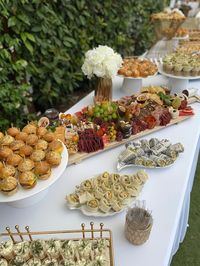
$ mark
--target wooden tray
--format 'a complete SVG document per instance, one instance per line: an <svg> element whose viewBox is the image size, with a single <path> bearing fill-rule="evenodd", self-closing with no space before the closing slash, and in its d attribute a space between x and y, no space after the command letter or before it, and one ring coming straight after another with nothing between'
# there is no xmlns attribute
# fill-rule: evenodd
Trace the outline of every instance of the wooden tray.
<svg viewBox="0 0 200 266"><path fill-rule="evenodd" d="M128 142L147 135L165 128L179 123L188 119L191 116L183 116L175 119L172 119L170 123L165 126L156 126L155 128L151 129L147 129L138 133L139 134L131 135L130 137L119 142L115 141L104 147L104 149L96 151L96 152L87 153L83 152L79 152L75 154L69 155L69 158L68 165L77 164L81 162L83 160L100 153L105 151L119 146ZM190 104L198 101L199 99L195 97L191 97L188 101L189 105Z"/></svg>

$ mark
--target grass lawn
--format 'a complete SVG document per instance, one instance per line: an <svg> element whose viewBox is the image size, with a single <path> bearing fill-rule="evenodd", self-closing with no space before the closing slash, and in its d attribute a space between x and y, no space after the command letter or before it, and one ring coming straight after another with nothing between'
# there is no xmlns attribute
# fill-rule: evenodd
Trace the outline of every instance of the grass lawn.
<svg viewBox="0 0 200 266"><path fill-rule="evenodd" d="M178 251L173 258L173 260L171 266L200 266L200 157L199 155L199 159L196 172L195 179L191 196L189 224L189 227L187 231L186 236L183 243L180 246Z"/></svg>

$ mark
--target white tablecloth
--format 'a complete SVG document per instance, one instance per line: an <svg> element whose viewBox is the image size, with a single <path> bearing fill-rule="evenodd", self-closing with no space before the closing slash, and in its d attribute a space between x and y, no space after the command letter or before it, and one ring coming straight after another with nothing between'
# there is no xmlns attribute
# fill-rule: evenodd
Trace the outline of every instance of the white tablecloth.
<svg viewBox="0 0 200 266"><path fill-rule="evenodd" d="M65 195L73 191L76 185L85 179L104 171L116 172L116 161L119 154L124 148L123 146L104 152L86 160L77 165L73 165L67 168L59 180L50 188L48 193L45 198L35 205L21 209L17 209L4 204L0 204L0 228L2 232L6 226L14 227L15 224L19 224L21 228L28 225L34 230L78 229L83 221L88 226L90 221L94 221L97 226L102 222L113 231L115 263L116 266L166 266L170 265L171 258L178 248L180 241L183 241L187 226L190 197L199 149L199 143L200 129L199 125L200 117L200 105L196 102L193 106L195 111L195 116L181 123L159 131L150 135L147 137L169 138L173 143L180 142L184 145L185 151L178 159L174 165L168 168L162 169L154 169L147 170L150 177L144 187L142 192L139 197L140 200L145 200L147 206L152 212L154 223L149 240L143 246L133 246L125 239L124 235L125 211L112 217L102 218L96 218L86 217L78 211L73 211L68 209L65 203ZM92 94L90 94L68 111L75 112L92 102ZM120 89L122 79L117 77L114 81L114 98L116 99L123 95ZM151 84L166 84L167 80L159 76L146 80L144 85ZM138 168L128 168L121 171L128 174L135 172ZM192 81L191 86L196 88L200 83Z"/></svg>

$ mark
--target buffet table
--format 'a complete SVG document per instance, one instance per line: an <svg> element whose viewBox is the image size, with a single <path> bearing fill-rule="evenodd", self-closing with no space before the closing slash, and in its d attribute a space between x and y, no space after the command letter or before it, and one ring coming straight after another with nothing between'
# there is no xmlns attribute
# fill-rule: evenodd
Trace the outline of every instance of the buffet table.
<svg viewBox="0 0 200 266"><path fill-rule="evenodd" d="M196 102L193 106L196 115L178 125L174 125L147 136L149 138L154 137L170 139L172 143L180 142L184 145L185 151L171 167L163 169L153 169L147 170L150 177L146 183L138 200L145 200L147 208L152 211L154 221L153 226L149 240L143 246L133 246L125 239L124 234L125 212L106 218L101 218L87 217L77 210L69 210L66 205L65 200L66 195L74 190L74 187L82 181L104 171L116 172L116 161L119 154L124 148L123 145L113 149L101 153L83 161L76 165L72 165L67 168L62 176L49 190L47 196L35 205L20 209L14 208L5 204L0 204L0 220L1 232L7 226L13 227L18 224L22 227L29 225L32 230L39 231L65 229L79 229L82 222L88 225L91 220L98 226L102 221L106 228L112 229L113 235L115 263L116 266L129 266L133 265L138 266L145 266L149 265L158 266L165 266L170 265L171 259L179 247L179 243L183 241L187 228L190 198L191 191L198 157L200 129L199 125L200 113L200 105ZM93 92L67 111L71 113L78 111L84 106L93 102ZM114 86L113 91L113 98L116 99L124 95L120 89L122 82L122 78L117 77L113 82ZM143 86L152 84L159 85L167 83L167 79L161 76L157 76L144 80ZM129 174L138 170L138 167L122 169L122 173ZM192 81L189 87L198 87L200 81Z"/></svg>

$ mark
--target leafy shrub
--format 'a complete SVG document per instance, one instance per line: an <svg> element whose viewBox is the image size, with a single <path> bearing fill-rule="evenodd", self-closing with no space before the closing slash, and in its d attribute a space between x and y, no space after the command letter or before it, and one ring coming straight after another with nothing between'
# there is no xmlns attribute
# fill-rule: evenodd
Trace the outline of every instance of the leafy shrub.
<svg viewBox="0 0 200 266"><path fill-rule="evenodd" d="M33 89L33 100L36 107L43 110L48 107L63 101L77 88L87 86L87 81L84 77L81 71L81 66L84 58L84 54L87 50L100 44L110 46L123 55L141 54L153 43L153 35L152 26L149 22L149 17L151 13L163 9L163 0L147 0L143 1L137 0L127 0L119 1L107 0L103 1L95 0L68 0L70 1L56 0L49 1L43 0L0 0L0 17L1 15L0 28L1 32L0 43L4 51L0 50L0 64L4 64L0 79L1 93L8 93L10 104L9 111L3 104L3 98L0 98L0 106L3 110L1 116L8 120L13 117L12 121L17 119L21 119L23 108L29 104L29 99L27 95L29 91L29 85L27 81L27 75L31 77L30 81ZM5 51L7 51L7 56L6 61L4 63ZM14 52L9 51L10 47L14 47ZM20 108L16 108L20 103Z"/></svg>

